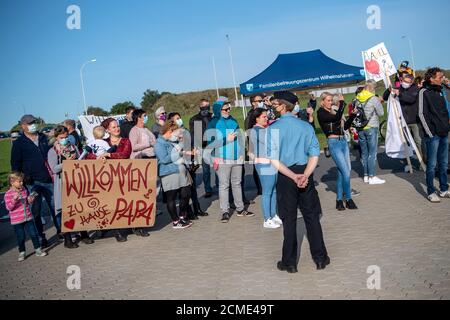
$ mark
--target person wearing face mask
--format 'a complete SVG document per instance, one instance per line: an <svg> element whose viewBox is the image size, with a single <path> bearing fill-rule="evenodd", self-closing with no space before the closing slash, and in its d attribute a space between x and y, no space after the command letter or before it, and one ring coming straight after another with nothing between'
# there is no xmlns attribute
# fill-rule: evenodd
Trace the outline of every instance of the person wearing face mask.
<svg viewBox="0 0 450 320"><path fill-rule="evenodd" d="M252 128L250 132L249 157L255 164L255 170L258 175L262 185L262 195L261 202L264 220L263 227L269 229L278 229L282 224L282 220L277 216L276 193L277 170L271 165L270 159L267 158L267 138L268 118L267 110L259 108L255 110L249 123Z"/></svg>
<svg viewBox="0 0 450 320"><path fill-rule="evenodd" d="M52 178L48 166L47 158L49 149L48 139L45 135L38 132L38 121L33 115L24 115L19 122L23 131L23 133L17 140L13 142L11 154L11 167L13 171L18 171L25 174L25 184L30 193L36 191L37 195L31 209L33 215L35 219L36 226L42 247L47 247L48 245L41 219L41 212L42 198L43 196L50 210L53 222L58 234L61 232L61 222L60 217L55 216Z"/></svg>
<svg viewBox="0 0 450 320"><path fill-rule="evenodd" d="M186 157L184 160L192 180L191 189L191 193L192 209L190 205L188 208L188 218L191 220L197 220L199 216L208 216L208 214L201 209L200 204L198 199L196 177L196 170L198 169L198 165L196 165L195 158L194 156L190 157ZM190 133L184 128L183 121L179 113L173 112L168 114L168 120L174 121L180 129L180 139L172 143L180 145L181 150L188 150L192 146ZM196 150L194 146L191 150Z"/></svg>
<svg viewBox="0 0 450 320"><path fill-rule="evenodd" d="M210 104L208 100L202 98L199 108L199 112L195 115L189 120L189 129L191 137L192 147L196 147L198 149L205 149L208 143L203 138L210 122L212 119L212 114L210 111ZM202 157L202 174L205 192L205 198L212 198L211 173L211 167L209 163ZM218 180L216 175L216 188L218 185Z"/></svg>
<svg viewBox="0 0 450 320"><path fill-rule="evenodd" d="M245 129L246 131L252 128L249 127L249 122L252 117L252 115L258 107L259 108L266 109L262 95L255 95L250 97L250 100L252 107L249 111L245 120Z"/></svg>
<svg viewBox="0 0 450 320"><path fill-rule="evenodd" d="M174 120L168 120L161 129L161 133L157 140L155 147L155 151L158 162L158 175L161 179L162 186L167 198L167 208L172 220L172 225L174 229L184 229L190 227L192 224L188 218L188 210L192 180L186 168L184 161L184 157L189 156L195 156L195 152L188 151L184 151L182 147L179 143L179 139L181 134L180 127L176 124ZM179 212L178 214L176 203L179 194L180 199L179 206Z"/></svg>
<svg viewBox="0 0 450 320"><path fill-rule="evenodd" d="M63 161L68 160L74 160L78 159L80 155L77 148L70 142L68 129L63 126L57 126L54 130L55 143L48 153L48 162L50 170L53 174L54 191L55 214L60 217L62 213L62 173ZM64 247L71 249L79 247L75 242L72 241L71 233L64 233ZM80 233L82 242L86 244L90 244L94 243L86 231Z"/></svg>
<svg viewBox="0 0 450 320"><path fill-rule="evenodd" d="M155 157L154 146L156 142L156 137L150 130L145 127L148 122L148 117L143 109L138 109L133 112L132 116L135 126L131 130L129 135L129 139L131 143L132 147L132 151L130 159L147 159Z"/></svg>
<svg viewBox="0 0 450 320"><path fill-rule="evenodd" d="M422 150L421 154L424 154L424 149L422 145L422 137L423 135L419 126L418 109L419 100L418 99L418 95L420 90L414 82L414 76L408 73L404 73L399 77L400 83L400 87L393 89L387 89L383 96L383 100L386 101L389 99L390 94L392 94L396 97L398 97L401 107L404 118L412 135L416 145L419 150Z"/></svg>
<svg viewBox="0 0 450 320"><path fill-rule="evenodd" d="M217 172L219 179L219 196L220 208L222 215L221 221L225 223L229 222L231 216L229 198L230 184L238 217L249 217L254 216L254 213L247 211L244 206L242 185L241 187L244 156L244 144L237 121L230 115L231 109L231 103L225 98L221 98L213 105L214 118L209 124L206 134L208 141L207 152L212 154L214 168Z"/></svg>
<svg viewBox="0 0 450 320"><path fill-rule="evenodd" d="M155 111L154 116L156 122L153 125L151 129L151 131L155 137L156 138L158 138L160 131L162 127L165 123L167 119L167 113L165 110L164 106L161 106Z"/></svg>

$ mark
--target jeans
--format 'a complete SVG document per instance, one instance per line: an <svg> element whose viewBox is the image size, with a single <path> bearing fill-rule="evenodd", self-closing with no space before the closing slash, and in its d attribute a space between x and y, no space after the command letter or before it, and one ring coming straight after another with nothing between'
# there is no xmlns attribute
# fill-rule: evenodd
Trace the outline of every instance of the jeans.
<svg viewBox="0 0 450 320"><path fill-rule="evenodd" d="M349 154L349 150L347 142L344 137L340 139L336 138L328 139L328 146L332 157L337 167L337 201L343 200L344 192L346 197L346 201L351 199L350 170L351 171Z"/></svg>
<svg viewBox="0 0 450 320"><path fill-rule="evenodd" d="M264 219L266 221L272 218L274 218L277 213L277 195L276 191L277 173L276 169L270 164L255 164L255 168L259 178L261 184L262 190L262 199L261 203Z"/></svg>
<svg viewBox="0 0 450 320"><path fill-rule="evenodd" d="M359 143L361 147L361 152L362 162L364 170L364 176L374 177L375 176L377 156L378 144L378 128L369 128L371 129L359 131Z"/></svg>
<svg viewBox="0 0 450 320"><path fill-rule="evenodd" d="M25 233L25 229L27 229L28 234L30 237L32 241L34 248L34 249L38 249L41 247L38 236L37 232L36 227L33 220L30 221L18 224L13 226L16 234L18 245L19 252L24 252L26 251L25 244L26 237Z"/></svg>
<svg viewBox="0 0 450 320"><path fill-rule="evenodd" d="M234 201L237 211L241 211L244 210L244 205L243 200L242 189L241 185L243 165L241 164L229 164L220 164L217 172L219 180L219 196L220 208L222 213L229 213L229 196L230 182L233 195Z"/></svg>
<svg viewBox="0 0 450 320"><path fill-rule="evenodd" d="M439 174L440 191L444 192L449 190L448 183L447 171L448 161L448 136L443 137L437 136L432 137L434 138L425 137L424 139L427 151L427 169L426 174L427 192L429 196L436 191L434 184L435 172L436 166L438 166Z"/></svg>
<svg viewBox="0 0 450 320"><path fill-rule="evenodd" d="M26 186L31 194L35 190L38 194L32 205L32 214L34 218L35 223L38 234L41 239L45 239L44 228L41 220L42 200L43 196L49 208L52 219L56 229L57 229L57 233L61 233L61 215L56 215L55 212L54 202L53 183L44 183L35 181L33 185Z"/></svg>

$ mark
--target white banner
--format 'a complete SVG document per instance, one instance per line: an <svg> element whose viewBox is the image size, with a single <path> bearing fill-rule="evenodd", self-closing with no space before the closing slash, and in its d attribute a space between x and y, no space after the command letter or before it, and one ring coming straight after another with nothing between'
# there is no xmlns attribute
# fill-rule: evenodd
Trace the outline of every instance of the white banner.
<svg viewBox="0 0 450 320"><path fill-rule="evenodd" d="M391 76L397 73L397 70L388 52L384 43L381 43L367 50L362 52L363 63L365 68L366 80L372 79L377 82L383 80L387 88L388 86L388 82L386 76Z"/></svg>
<svg viewBox="0 0 450 320"><path fill-rule="evenodd" d="M81 115L83 116L79 116L79 119L83 129L84 135L85 136L87 141L90 141L94 139L93 135L93 131L94 127L101 125L102 121L109 118L113 118L117 120L120 124L124 120L126 115L106 116L99 116L87 115L89 116Z"/></svg>
<svg viewBox="0 0 450 320"><path fill-rule="evenodd" d="M413 150L417 150L414 140L411 135L410 131L405 121L403 116L402 111L399 100L395 99L391 96L388 100L388 117L386 139L385 143L387 156L391 158L404 159L413 155ZM407 143L402 143L402 133L399 131L403 129L403 134ZM403 128L399 128L399 123L400 123Z"/></svg>

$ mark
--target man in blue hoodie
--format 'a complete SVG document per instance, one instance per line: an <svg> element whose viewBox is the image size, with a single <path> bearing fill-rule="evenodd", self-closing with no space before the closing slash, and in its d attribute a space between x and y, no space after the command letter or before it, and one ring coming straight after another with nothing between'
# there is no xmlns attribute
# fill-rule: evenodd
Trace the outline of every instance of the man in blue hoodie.
<svg viewBox="0 0 450 320"><path fill-rule="evenodd" d="M238 122L230 115L231 109L231 105L229 101L225 99L219 99L213 106L214 117L210 122L207 130L205 134L208 141L207 149L211 154L214 168L217 172L219 180L219 199L222 216L222 222L227 223L231 217L230 212L229 195L230 183L237 212L237 216L241 217L250 216L254 216L254 214L245 210L242 194L242 189L241 185L244 156L243 138L240 132Z"/></svg>

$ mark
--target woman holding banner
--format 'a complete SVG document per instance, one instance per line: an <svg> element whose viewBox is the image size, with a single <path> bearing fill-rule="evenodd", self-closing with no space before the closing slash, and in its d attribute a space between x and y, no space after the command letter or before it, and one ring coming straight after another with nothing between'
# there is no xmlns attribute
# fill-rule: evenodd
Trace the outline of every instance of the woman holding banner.
<svg viewBox="0 0 450 320"><path fill-rule="evenodd" d="M121 137L120 129L119 125L117 121L111 118L110 118L103 121L102 125L107 131L109 133L110 137L106 140L111 147L116 147L116 151L112 153L107 154L106 157L112 159L128 159L132 158L132 153L133 145L131 140L126 138ZM149 233L145 230L141 228L136 228L131 231L136 235L142 237L148 237ZM117 230L115 230L115 236L118 242L127 241L126 236ZM136 124L136 120L134 116L137 109L133 113L133 118ZM134 127L129 134L131 139L132 134Z"/></svg>
<svg viewBox="0 0 450 320"><path fill-rule="evenodd" d="M55 215L57 216L62 214L62 168L64 160L75 160L79 158L78 148L70 143L69 137L69 132L67 128L61 125L54 128L54 137L55 141L53 146L48 153L48 166L52 175L54 186ZM77 243L73 242L70 232L64 234L64 245L66 248L73 249L78 247ZM86 244L90 244L94 243L86 231L80 232L82 242Z"/></svg>
<svg viewBox="0 0 450 320"><path fill-rule="evenodd" d="M120 134L120 128L116 119L109 118L104 120L101 124L106 130L109 135L109 138L105 140L111 147L115 146L115 152L110 152L102 155L97 158L92 152L85 159L98 159L104 161L108 159L129 159L132 151L131 143L129 139L122 138ZM126 242L127 238L119 229L111 230L116 238L117 242ZM103 238L107 231L102 229L101 235Z"/></svg>

